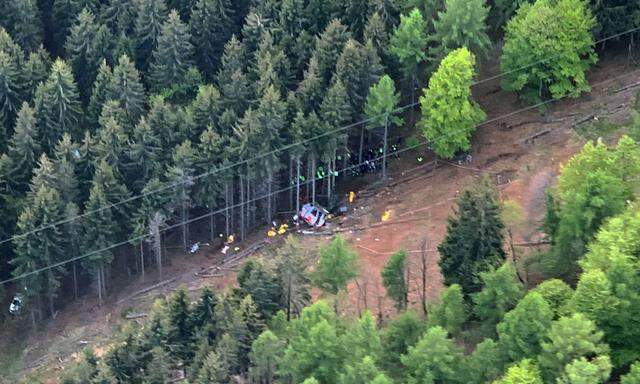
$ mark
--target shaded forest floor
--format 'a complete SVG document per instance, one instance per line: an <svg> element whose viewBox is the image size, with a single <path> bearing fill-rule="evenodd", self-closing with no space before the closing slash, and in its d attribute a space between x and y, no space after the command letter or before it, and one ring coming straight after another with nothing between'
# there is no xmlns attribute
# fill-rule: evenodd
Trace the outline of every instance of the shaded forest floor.
<svg viewBox="0 0 640 384"><path fill-rule="evenodd" d="M409 152L390 162L390 178L384 183L375 182L361 190L348 215L331 224L333 229L339 228L360 256L360 278L350 285L348 294L341 298L340 308L344 313L357 314L366 308L384 320L395 313L392 302L386 298L379 273L392 252L402 249L410 251L411 304L419 304L421 296L421 246L426 240L426 300L436 298L442 287L436 248L445 235L447 218L452 212L457 194L472 185L477 178L487 175L497 185L502 201L511 201L517 212L510 224L516 244L539 242L543 237L538 228L544 213L544 190L554 184L561 165L580 149L586 140L602 136L607 141L613 141L623 132L610 128L610 123L624 123L630 119L630 106L638 89L635 85L640 79L639 67L631 64L625 54L612 58L605 58L588 74L593 90L577 99L565 100L550 104L544 115L537 108L514 114L525 106L513 94L500 91L499 79L474 87L474 95L492 122L478 127L472 142L472 160L469 164L443 163L436 169L416 164L417 151ZM139 295L134 293L160 282L154 270L148 271L145 281L123 279L114 281L105 305L99 308L94 294L88 293L65 308L41 329L26 336L24 319L8 322L0 333L0 382L16 382L16 375L29 373L31 382L56 383L57 372L86 345L94 346L99 354L108 345L110 337L129 322L124 316L146 311L155 298L164 296L182 284L195 294L204 286L221 289L236 282L234 269L215 269L221 262L220 250L204 246L199 254L186 256L180 251L170 249L172 264L164 269L164 279L173 279L167 284ZM331 236L304 236L303 245L313 251ZM530 268L520 261L520 269L532 285L536 283L535 265ZM536 247L516 246L517 257L521 260L536 251ZM266 230L254 233L240 248L265 239ZM268 256L277 245L277 240L271 239L272 243L254 254ZM491 69L480 75L481 79L496 73L496 65L488 65ZM196 275L206 271L211 277L204 278ZM536 140L525 140L542 132ZM383 222L381 217L386 213L388 220Z"/></svg>

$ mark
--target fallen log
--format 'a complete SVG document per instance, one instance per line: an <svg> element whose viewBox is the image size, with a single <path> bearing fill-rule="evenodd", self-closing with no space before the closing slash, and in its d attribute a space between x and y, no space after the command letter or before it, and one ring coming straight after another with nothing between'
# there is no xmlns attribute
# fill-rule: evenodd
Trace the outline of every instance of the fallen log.
<svg viewBox="0 0 640 384"><path fill-rule="evenodd" d="M595 114L591 114L576 121L571 125L574 127L575 127L582 124L587 122L596 118L596 116Z"/></svg>
<svg viewBox="0 0 640 384"><path fill-rule="evenodd" d="M148 292L165 285L170 283L174 281L179 277L177 276L172 278L158 283L138 291L124 298L117 301L117 304L120 304L133 298L137 296Z"/></svg>
<svg viewBox="0 0 640 384"><path fill-rule="evenodd" d="M146 313L133 313L125 315L127 316L124 317L129 320L148 317L147 316L149 315Z"/></svg>
<svg viewBox="0 0 640 384"><path fill-rule="evenodd" d="M209 278L218 277L222 277L225 275L221 274L198 274L197 277L202 278Z"/></svg>
<svg viewBox="0 0 640 384"><path fill-rule="evenodd" d="M545 129L527 137L522 140L523 143L529 143L529 142L533 143L534 140L544 135L548 134L553 131L550 129Z"/></svg>
<svg viewBox="0 0 640 384"><path fill-rule="evenodd" d="M547 240L543 240L541 241L534 242L530 242L516 243L512 245L522 247L527 247L543 245L547 245L551 244L551 241Z"/></svg>
<svg viewBox="0 0 640 384"><path fill-rule="evenodd" d="M640 86L640 82L635 82L637 83L633 83L619 89L613 91L612 93L618 93L629 89L634 88L638 86Z"/></svg>

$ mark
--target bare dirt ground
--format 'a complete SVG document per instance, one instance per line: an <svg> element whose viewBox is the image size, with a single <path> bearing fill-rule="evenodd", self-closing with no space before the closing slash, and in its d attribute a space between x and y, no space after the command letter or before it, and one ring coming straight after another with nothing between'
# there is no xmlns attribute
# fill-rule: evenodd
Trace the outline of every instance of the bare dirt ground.
<svg viewBox="0 0 640 384"><path fill-rule="evenodd" d="M624 88L640 81L640 71L623 56L603 60L588 74L593 90L577 99L564 100L551 104L544 115L537 109L514 113L525 106L513 94L500 91L498 79L474 87L476 98L492 122L479 126L473 138L471 164L443 164L435 170L415 163L415 153L408 153L390 163L390 178L385 184L360 191L350 213L339 226L360 257L360 278L349 286L348 297L341 299L341 311L355 315L366 308L385 319L395 312L391 301L386 299L379 274L391 254L400 249L409 250L411 291L410 302L414 305L420 302L421 283L420 268L421 245L426 241L427 280L426 291L428 301L435 300L442 288L442 279L439 269L437 247L445 235L447 218L452 214L457 194L486 174L496 184L502 200L510 200L522 207L523 224L513 228L515 243L539 241L543 236L537 228L544 213L544 191L554 184L560 167L586 142L577 132L574 124L592 126L596 119L619 123L629 120L629 106L638 87ZM145 281L138 279L115 286L102 309L97 307L95 298L91 293L66 308L42 330L31 334L22 353L22 372L33 372L48 383L55 383L56 371L85 345L104 346L115 330L128 321L123 318L124 313L144 311L156 297L162 297L182 284L194 293L206 285L218 290L235 283L234 270L216 271L223 275L203 279L194 275L219 263L219 250L206 248L195 256L185 256L175 251L172 264L163 270L165 278L176 277L168 285L121 302L135 292L159 282L154 270L148 273ZM17 338L26 339L16 333L17 324L9 324L4 333L12 335L0 342L0 351ZM306 246L314 249L329 240L328 236L307 236ZM265 237L264 233L255 233L249 243ZM519 248L519 257L525 257L530 248ZM533 140L524 140L540 132L546 132ZM621 133L614 132L607 139L612 140ZM388 221L382 222L382 216L386 213ZM257 254L269 254L268 248ZM481 78L492 75L488 70Z"/></svg>

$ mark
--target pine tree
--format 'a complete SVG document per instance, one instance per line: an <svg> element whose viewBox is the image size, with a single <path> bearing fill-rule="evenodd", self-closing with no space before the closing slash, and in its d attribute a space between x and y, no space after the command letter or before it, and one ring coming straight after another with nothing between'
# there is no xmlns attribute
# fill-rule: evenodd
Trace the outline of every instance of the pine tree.
<svg viewBox="0 0 640 384"><path fill-rule="evenodd" d="M157 44L164 21L165 22L167 15L166 5L164 0L141 0L136 2L135 36L136 46L136 56L137 66L146 76L151 62L151 55Z"/></svg>
<svg viewBox="0 0 640 384"><path fill-rule="evenodd" d="M129 229L127 224L129 215L130 203L121 203L131 196L127 188L121 181L114 169L106 160L99 160L96 164L93 179L93 186L99 185L104 193L109 205L113 205L110 210L112 214L114 221L119 224L114 231L117 232L118 238L127 238Z"/></svg>
<svg viewBox="0 0 640 384"><path fill-rule="evenodd" d="M245 63L246 57L246 53L242 45L234 35L225 45L224 53L221 62L221 67L217 77L218 88L222 96L222 102L223 108L233 110L238 117L242 115L251 102L251 91L248 79L246 73L246 67Z"/></svg>
<svg viewBox="0 0 640 384"><path fill-rule="evenodd" d="M254 382L265 384L275 382L279 368L279 362L284 354L284 344L274 333L269 330L265 330L253 343L250 355L251 366L248 373Z"/></svg>
<svg viewBox="0 0 640 384"><path fill-rule="evenodd" d="M439 264L445 279L446 284L460 283L465 296L480 290L479 273L500 265L506 258L502 247L503 241L503 225L500 218L499 207L495 193L488 180L484 180L472 190L464 191L458 201L454 217L449 217L446 237L438 247L441 257Z"/></svg>
<svg viewBox="0 0 640 384"><path fill-rule="evenodd" d="M344 238L338 235L334 239L330 244L320 249L320 257L315 272L316 283L324 292L335 295L346 288L346 284L357 276L357 254L349 248ZM337 299L336 297L335 308L337 313Z"/></svg>
<svg viewBox="0 0 640 384"><path fill-rule="evenodd" d="M202 291L199 301L195 305L192 311L192 316L191 323L194 330L199 331L204 331L207 326L215 326L214 318L214 314L217 303L217 299L216 297L209 287L205 287Z"/></svg>
<svg viewBox="0 0 640 384"><path fill-rule="evenodd" d="M364 30L367 19L373 10L372 3L370 0L347 0L343 2L342 20L349 25L353 35L357 38L361 38Z"/></svg>
<svg viewBox="0 0 640 384"><path fill-rule="evenodd" d="M194 182L193 178L195 170L195 153L190 141L185 141L174 149L172 157L172 162L170 167L166 172L167 181L172 185L171 194L171 199L169 205L172 211L176 213L179 220L182 231L182 244L185 251L188 249L189 233L189 222L188 224L189 213L192 203L191 193Z"/></svg>
<svg viewBox="0 0 640 384"><path fill-rule="evenodd" d="M414 8L409 15L401 15L400 23L396 28L391 36L389 50L392 55L398 60L402 67L406 79L415 79L416 74L419 67L426 58L426 50L428 42L427 33L427 25L423 18L423 16L419 9Z"/></svg>
<svg viewBox="0 0 640 384"><path fill-rule="evenodd" d="M221 356L216 352L214 351L209 353L204 361L203 366L199 372L197 377L194 382L196 384L231 384L229 362L221 358Z"/></svg>
<svg viewBox="0 0 640 384"><path fill-rule="evenodd" d="M118 59L118 63L113 69L113 73L106 87L106 94L108 99L118 100L126 115L128 124L131 126L137 124L144 111L145 103L145 95L144 88L140 80L140 75L134 64L127 55L123 55Z"/></svg>
<svg viewBox="0 0 640 384"><path fill-rule="evenodd" d="M25 234L14 239L14 247L15 255L11 262L14 267L12 273L16 276L33 272L37 269L50 266L64 259L66 254L65 249L66 242L60 227L50 225L64 218L64 208L61 203L60 195L52 186L39 182L32 186L31 194L21 212L17 221L18 234ZM47 298L49 314L53 317L55 309L54 305L60 285L60 280L65 271L65 267L60 265L29 276L21 280L27 300L31 301L33 305L32 319L35 321L36 312L40 309L40 294ZM51 167L47 166L43 171L50 172ZM45 165L47 160L42 160L41 164Z"/></svg>
<svg viewBox="0 0 640 384"><path fill-rule="evenodd" d="M37 136L37 127L34 109L24 102L18 114L14 133L10 140L7 153L11 161L11 168L10 170L11 182L18 191L27 191L29 181L40 153L40 147Z"/></svg>
<svg viewBox="0 0 640 384"><path fill-rule="evenodd" d="M269 86L273 86L282 94L286 93L287 89L292 85L292 74L290 61L282 48L276 45L272 34L268 31L263 33L259 43L258 48L255 53L255 65L253 69L253 76L258 79L255 89L256 95L260 96L264 94Z"/></svg>
<svg viewBox="0 0 640 384"><path fill-rule="evenodd" d="M193 44L195 48L195 58L199 68L205 76L206 80L211 81L216 73L220 63L220 58L222 57L225 43L231 38L234 28L234 9L232 8L230 0L197 0L194 5L189 24Z"/></svg>
<svg viewBox="0 0 640 384"><path fill-rule="evenodd" d="M486 20L489 10L484 0L445 0L445 11L438 13L438 18L434 23L435 34L432 39L438 43L429 52L434 64L439 62L442 58L446 57L448 53L458 48L465 47L477 57L485 57L491 43L486 31L487 27Z"/></svg>
<svg viewBox="0 0 640 384"><path fill-rule="evenodd" d="M379 57L371 45L367 46L363 46L353 40L349 40L346 44L337 62L335 73L345 86L353 109L358 117L362 114L366 98L370 88L373 84L377 83L382 73L382 68Z"/></svg>
<svg viewBox="0 0 640 384"><path fill-rule="evenodd" d="M222 132L219 128L219 120L222 113L222 104L221 95L217 88L212 85L205 85L201 86L195 99L191 104L189 109L193 120L194 128L193 136L199 138L209 127L219 134L228 134L231 132Z"/></svg>
<svg viewBox="0 0 640 384"><path fill-rule="evenodd" d="M52 150L65 131L77 139L80 135L79 129L80 109L80 103L78 99L77 87L73 77L73 73L65 61L58 59L53 64L50 75L46 82L39 85L35 96L35 106L41 145L44 151L48 151Z"/></svg>
<svg viewBox="0 0 640 384"><path fill-rule="evenodd" d="M271 318L277 311L281 309L282 297L282 291L276 276L265 264L263 260L251 260L244 263L237 276L238 286L239 284L238 294L241 298L250 295L256 306L256 309L262 319L267 320Z"/></svg>
<svg viewBox="0 0 640 384"><path fill-rule="evenodd" d="M106 26L97 22L93 13L86 8L78 15L74 24L70 29L65 45L66 55L75 75L81 100L87 105L91 94L91 86L95 80L101 61L108 55L109 47L111 40L110 32Z"/></svg>
<svg viewBox="0 0 640 384"><path fill-rule="evenodd" d="M152 358L148 365L143 379L145 384L164 384L169 382L169 357L162 347L154 347L151 351Z"/></svg>
<svg viewBox="0 0 640 384"><path fill-rule="evenodd" d="M310 288L310 280L306 272L308 265L306 256L295 237L290 236L285 239L285 244L277 250L274 269L279 282L286 314L287 320L291 319L293 315L300 314L302 310L311 301Z"/></svg>
<svg viewBox="0 0 640 384"><path fill-rule="evenodd" d="M405 278L406 270L406 251L401 250L393 254L386 263L382 272L381 273L382 280L388 296L394 300L396 307L399 311L406 308L408 299L408 285Z"/></svg>
<svg viewBox="0 0 640 384"><path fill-rule="evenodd" d="M169 343L174 346L173 350L175 357L188 364L193 356L191 348L192 339L194 335L191 320L191 310L186 290L184 288L180 288L172 294L169 299L168 310L168 325L167 334Z"/></svg>
<svg viewBox="0 0 640 384"><path fill-rule="evenodd" d="M210 241L215 241L215 217L214 213L220 196L224 186L219 174L215 171L223 164L223 159L221 155L224 155L223 146L223 142L219 134L215 132L210 124L207 129L201 134L196 157L196 165L197 173L203 175L196 189L196 199L201 206L205 206L209 209L210 229Z"/></svg>
<svg viewBox="0 0 640 384"><path fill-rule="evenodd" d="M25 94L28 100L32 99L35 95L36 90L39 84L47 79L49 75L51 66L51 58L48 52L41 45L35 52L31 52L24 67L25 85Z"/></svg>
<svg viewBox="0 0 640 384"><path fill-rule="evenodd" d="M113 117L105 117L101 118L102 122L95 146L95 153L97 157L94 162L98 163L104 161L115 170L118 175L122 176L126 160L125 155L127 148L127 142L128 138L121 124Z"/></svg>
<svg viewBox="0 0 640 384"><path fill-rule="evenodd" d="M89 199L85 206L85 212L94 211L98 211L86 216L83 222L82 244L81 249L83 254L88 254L89 256L83 260L83 266L91 273L95 280L99 299L99 305L102 306L103 298L103 293L107 288L105 267L109 266L113 259L113 251L108 249L114 242L116 224L111 209L104 209L109 202L101 184L95 183L90 193Z"/></svg>
<svg viewBox="0 0 640 384"><path fill-rule="evenodd" d="M103 59L100 65L92 88L92 92L87 109L89 119L93 128L98 128L98 121L103 109L104 104L110 99L110 93L108 89L113 78L113 72L111 68L107 63L105 59Z"/></svg>
<svg viewBox="0 0 640 384"><path fill-rule="evenodd" d="M57 56L62 56L64 53L64 45L71 28L76 17L85 8L94 14L98 8L98 0L53 0L52 10L51 19L52 17L53 43L53 54Z"/></svg>
<svg viewBox="0 0 640 384"><path fill-rule="evenodd" d="M8 2L3 3L4 10L7 12L7 16L6 24L14 40L24 49L28 52L32 52L36 51L43 41L43 34L42 23L40 19L40 13L36 0L26 0L22 1Z"/></svg>
<svg viewBox="0 0 640 384"><path fill-rule="evenodd" d="M23 83L20 79L21 75L17 67L15 62L6 51L0 51L0 126L2 139L0 139L0 149L4 150L5 145L4 140L11 133L22 98L22 91Z"/></svg>
<svg viewBox="0 0 640 384"><path fill-rule="evenodd" d="M128 0L112 0L107 3L100 6L100 18L101 22L107 25L114 36L133 35L135 18L136 13L135 6Z"/></svg>
<svg viewBox="0 0 640 384"><path fill-rule="evenodd" d="M180 124L180 115L181 111L166 101L164 97L160 96L153 96L149 101L149 111L146 116L147 121L157 136L161 141L164 154L162 158L162 162L166 167L171 161L172 152L166 148L174 148L185 140L187 136L183 130L185 127Z"/></svg>
<svg viewBox="0 0 640 384"><path fill-rule="evenodd" d="M305 113L309 113L313 111L318 112L321 103L324 97L325 90L323 85L323 81L320 75L317 57L312 57L309 62L308 66L304 73L302 81L298 84L298 88L295 92L297 106L299 110Z"/></svg>
<svg viewBox="0 0 640 384"><path fill-rule="evenodd" d="M371 43L382 60L386 58L390 38L388 30L391 30L385 23L384 18L377 12L375 12L370 15L364 30L364 41ZM384 60L386 64L388 60Z"/></svg>
<svg viewBox="0 0 640 384"><path fill-rule="evenodd" d="M153 51L153 60L150 70L150 85L153 90L158 91L166 88L170 88L172 84L179 84L185 81L188 69L190 68L193 54L193 47L190 41L191 37L186 25L181 21L177 12L173 9L166 20L163 24L157 39L157 45Z"/></svg>
<svg viewBox="0 0 640 384"><path fill-rule="evenodd" d="M126 152L126 162L124 165L126 180L133 180L134 190L138 191L142 190L147 182L153 178L159 176L161 171L162 147L160 139L145 117L141 117L133 130L133 133Z"/></svg>
<svg viewBox="0 0 640 384"><path fill-rule="evenodd" d="M351 36L345 27L339 20L335 19L329 23L325 29L316 40L316 47L313 55L318 63L318 74L323 81L323 84L328 84L335 69L336 64L343 50L345 45Z"/></svg>

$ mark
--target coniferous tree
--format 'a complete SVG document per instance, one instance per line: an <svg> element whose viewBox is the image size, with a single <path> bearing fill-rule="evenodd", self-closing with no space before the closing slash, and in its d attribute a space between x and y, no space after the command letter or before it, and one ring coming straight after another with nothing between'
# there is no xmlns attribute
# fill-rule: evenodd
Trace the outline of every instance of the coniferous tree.
<svg viewBox="0 0 640 384"><path fill-rule="evenodd" d="M482 290L472 296L474 304L473 310L483 323L484 328L489 334L493 334L496 326L502 319L505 313L514 308L523 295L523 289L522 285L517 279L514 267L509 264L505 264L498 269L480 273L480 277L483 285Z"/></svg>
<svg viewBox="0 0 640 384"><path fill-rule="evenodd" d="M153 59L150 70L150 86L153 90L158 91L186 81L187 72L191 65L193 53L193 46L191 43L191 36L186 25L181 21L177 12L173 9L169 14L167 19L163 24L157 39L157 45L153 51Z"/></svg>
<svg viewBox="0 0 640 384"><path fill-rule="evenodd" d="M330 244L320 249L320 257L315 272L315 276L316 284L328 294L336 295L346 288L346 284L357 276L357 254L349 248L344 238L338 235L334 239ZM337 313L337 299L336 297L335 307Z"/></svg>
<svg viewBox="0 0 640 384"><path fill-rule="evenodd" d="M118 60L118 64L113 68L113 72L106 88L106 94L108 99L118 100L125 113L128 124L132 127L137 123L144 111L145 105L145 95L144 88L140 80L140 75L134 64L127 55L122 55Z"/></svg>
<svg viewBox="0 0 640 384"><path fill-rule="evenodd" d="M214 319L215 308L217 304L217 299L213 292L206 286L202 291L200 298L193 308L191 322L193 329L202 331L208 326L215 326Z"/></svg>
<svg viewBox="0 0 640 384"><path fill-rule="evenodd" d="M104 209L108 204L107 196L100 183L94 183L94 187L91 190L89 198L85 206L85 212L96 211L85 218L83 224L82 243L81 247L83 254L90 254L82 263L95 279L99 300L99 305L102 306L103 298L103 293L107 289L106 280L107 275L105 267L109 266L112 261L114 256L112 251L108 249L113 243L116 225L111 209Z"/></svg>
<svg viewBox="0 0 640 384"><path fill-rule="evenodd" d="M220 58L222 57L225 43L230 39L234 30L234 10L231 5L232 1L226 0L197 0L194 5L189 22L189 26L195 51L195 59L206 80L210 81L214 78L220 63Z"/></svg>
<svg viewBox="0 0 640 384"><path fill-rule="evenodd" d="M53 30L53 45L52 49L55 56L62 56L64 53L64 46L76 16L80 14L83 9L86 9L94 14L98 8L98 0L53 0L51 18L52 18Z"/></svg>
<svg viewBox="0 0 640 384"><path fill-rule="evenodd" d="M193 356L191 348L192 339L194 335L191 320L191 310L186 290L184 288L180 288L169 298L169 302L167 310L168 316L168 327L167 332L168 342L174 346L174 356L187 364Z"/></svg>
<svg viewBox="0 0 640 384"><path fill-rule="evenodd" d="M46 51L42 45L35 51L30 53L24 67L25 84L24 89L27 99L32 99L35 95L36 90L39 84L45 81L49 75L51 66L51 59L50 54Z"/></svg>
<svg viewBox="0 0 640 384"><path fill-rule="evenodd" d="M282 291L276 275L266 266L264 261L256 261L250 260L244 264L238 273L239 293L240 297L251 296L256 306L256 309L262 319L267 320L271 318L277 311L281 309L282 299Z"/></svg>
<svg viewBox="0 0 640 384"><path fill-rule="evenodd" d="M207 207L209 211L210 227L210 241L215 241L215 217L214 213L220 196L224 187L219 174L216 170L222 166L224 159L223 142L219 134L214 131L210 124L207 129L201 134L197 150L195 168L196 166L198 174L203 175L196 190L196 199L200 205Z"/></svg>
<svg viewBox="0 0 640 384"><path fill-rule="evenodd" d="M230 134L230 132L222 132L220 128L219 120L222 113L222 104L221 95L217 88L212 85L202 85L199 89L196 97L191 104L189 108L190 113L193 120L194 130L192 134L195 138L200 138L204 131L210 128L214 130L217 134Z"/></svg>
<svg viewBox="0 0 640 384"><path fill-rule="evenodd" d="M406 260L407 256L406 251L401 250L395 253L390 257L381 273L382 280L388 296L394 300L396 307L399 311L406 308L408 299L408 285L405 278L406 270Z"/></svg>
<svg viewBox="0 0 640 384"><path fill-rule="evenodd" d="M346 88L352 107L357 117L362 114L366 98L370 88L373 84L377 83L382 73L382 68L379 57L372 45L364 46L353 40L349 40L346 44L337 62L335 70L335 74L343 83Z"/></svg>
<svg viewBox="0 0 640 384"><path fill-rule="evenodd" d="M370 15L364 30L364 41L371 42L377 53L384 62L387 63L386 57L390 39L389 32L390 28L385 23L384 18L377 12L375 12ZM389 65L385 66L389 68Z"/></svg>
<svg viewBox="0 0 640 384"><path fill-rule="evenodd" d="M36 0L26 0L22 1L8 1L3 4L7 19L5 24L14 40L24 49L28 52L32 52L36 51L43 41L43 34L42 23L40 19L40 13Z"/></svg>
<svg viewBox="0 0 640 384"><path fill-rule="evenodd" d="M369 0L347 0L343 2L342 20L349 25L353 35L357 38L361 38L367 21L367 19L373 10L372 2Z"/></svg>
<svg viewBox="0 0 640 384"><path fill-rule="evenodd" d="M390 53L398 60L402 67L406 79L415 79L416 74L419 67L426 58L426 50L428 42L427 33L427 25L423 18L423 16L419 9L415 8L407 15L402 15L400 19L400 23L396 28L391 36L389 48Z"/></svg>
<svg viewBox="0 0 640 384"><path fill-rule="evenodd" d="M64 219L64 208L61 203L61 197L51 183L45 182L46 178L53 179L52 166L44 155L40 162L39 179L32 186L30 196L18 218L17 224L18 232L25 235L14 239L15 255L11 262L14 267L13 272L14 276L32 272L37 269L55 264L65 258L65 248L66 242L60 227L51 224ZM21 281L27 299L33 303L32 321L33 321L40 306L39 296L43 295L48 301L48 309L50 316L54 315L55 308L54 304L57 297L61 278L65 271L65 266L57 266L27 277Z"/></svg>
<svg viewBox="0 0 640 384"><path fill-rule="evenodd" d="M275 382L279 368L279 363L284 353L284 349L285 345L274 333L269 330L265 330L253 343L250 355L251 366L249 370L250 377L257 383L266 384Z"/></svg>
<svg viewBox="0 0 640 384"><path fill-rule="evenodd" d="M147 182L153 178L159 176L161 170L162 150L161 141L157 134L153 129L145 117L141 117L133 130L133 133L126 152L126 162L124 165L124 172L127 180L133 180L134 190L138 191L142 190Z"/></svg>
<svg viewBox="0 0 640 384"><path fill-rule="evenodd" d="M107 3L101 5L99 14L101 22L102 22L108 26L114 36L123 36L130 35L134 32L135 8L128 0L112 0Z"/></svg>
<svg viewBox="0 0 640 384"><path fill-rule="evenodd" d="M104 104L110 99L109 87L113 77L113 72L110 66L107 64L106 59L103 59L98 69L95 81L93 83L92 92L87 109L88 117L93 128L98 128L98 121L103 109Z"/></svg>
<svg viewBox="0 0 640 384"><path fill-rule="evenodd" d="M450 52L459 48L465 47L477 57L485 57L491 43L486 31L487 27L486 20L489 10L484 0L445 0L445 11L438 13L438 18L434 23L435 32L433 38L438 43L430 51L431 60L437 63Z"/></svg>
<svg viewBox="0 0 640 384"><path fill-rule="evenodd" d="M300 245L294 237L289 236L285 240L285 244L278 249L275 260L275 272L280 285L284 307L287 317L287 321L291 319L293 315L300 314L302 310L311 300L310 291L310 280L306 272L308 265L307 258Z"/></svg>
<svg viewBox="0 0 640 384"><path fill-rule="evenodd" d="M318 66L318 74L323 81L323 84L328 84L334 72L335 67L345 45L349 39L350 35L345 26L338 20L334 18L327 26L317 39L315 50L313 56L317 60Z"/></svg>
<svg viewBox="0 0 640 384"><path fill-rule="evenodd" d="M100 160L96 164L93 179L93 186L97 184L101 186L104 193L111 208L113 219L118 225L114 230L121 239L128 235L129 228L127 219L129 216L130 203L121 203L129 197L130 193L125 185L121 181L113 167L105 160Z"/></svg>
<svg viewBox="0 0 640 384"><path fill-rule="evenodd" d="M38 158L40 154L40 146L38 140L37 124L34 109L24 102L18 114L13 135L9 142L7 154L11 161L11 167L9 175L11 176L11 182L18 191L26 191L33 169L37 163Z"/></svg>
<svg viewBox="0 0 640 384"><path fill-rule="evenodd" d="M320 75L317 57L312 57L309 62L307 69L304 71L303 80L299 83L295 93L297 105L299 110L305 113L309 113L313 111L317 113L324 97L325 90L323 85L323 81Z"/></svg>
<svg viewBox="0 0 640 384"><path fill-rule="evenodd" d="M438 326L444 328L451 336L458 336L462 329L462 327L468 318L466 306L461 287L457 284L453 284L445 289L442 293L439 301L430 306L429 311L428 326Z"/></svg>
<svg viewBox="0 0 640 384"><path fill-rule="evenodd" d="M238 117L242 115L251 102L251 92L249 82L246 73L245 57L246 53L243 46L234 35L225 45L224 53L221 62L221 67L217 77L217 84L222 96L222 102L223 108L233 110Z"/></svg>
<svg viewBox="0 0 640 384"><path fill-rule="evenodd" d="M140 0L135 3L136 6L135 33L136 55L137 65L145 75L148 74L148 70L151 63L151 55L157 44L163 24L167 16L167 8L164 0Z"/></svg>
<svg viewBox="0 0 640 384"><path fill-rule="evenodd" d="M97 22L93 13L85 7L78 16L74 24L70 29L65 45L66 56L73 70L76 79L81 100L87 105L91 94L91 86L94 82L101 62L108 55L109 47L111 40L110 32L106 26Z"/></svg>
<svg viewBox="0 0 640 384"><path fill-rule="evenodd" d="M191 193L194 182L193 178L195 170L195 153L190 141L187 140L175 148L173 152L171 166L166 172L167 181L173 186L170 191L171 197L169 205L172 211L176 213L179 220L182 234L182 244L185 251L188 249L189 233L189 223L187 222L189 217L189 210L192 204L192 198Z"/></svg>
<svg viewBox="0 0 640 384"><path fill-rule="evenodd" d="M442 243L438 246L438 250L442 256L439 264L447 284L459 283L465 296L480 290L481 285L479 273L500 265L506 258L502 247L503 241L503 225L500 218L499 207L493 189L486 180L476 186L474 190L468 190L462 193L454 217L449 218L447 228L447 234Z"/></svg>
<svg viewBox="0 0 640 384"><path fill-rule="evenodd" d="M35 97L35 106L41 145L43 150L48 151L52 150L64 132L68 133L77 139L80 135L79 129L80 109L77 87L71 70L65 61L58 59L53 64L49 78L38 86Z"/></svg>
<svg viewBox="0 0 640 384"><path fill-rule="evenodd" d="M0 51L0 124L1 132L0 149L5 150L5 138L11 133L20 104L22 97L22 90L23 84L21 80L21 75L15 62L6 51Z"/></svg>
<svg viewBox="0 0 640 384"><path fill-rule="evenodd" d="M106 117L103 108L103 116L100 129L95 146L96 164L103 160L110 165L119 176L123 176L126 160L125 156L127 148L127 142L128 138L121 124L113 116Z"/></svg>

